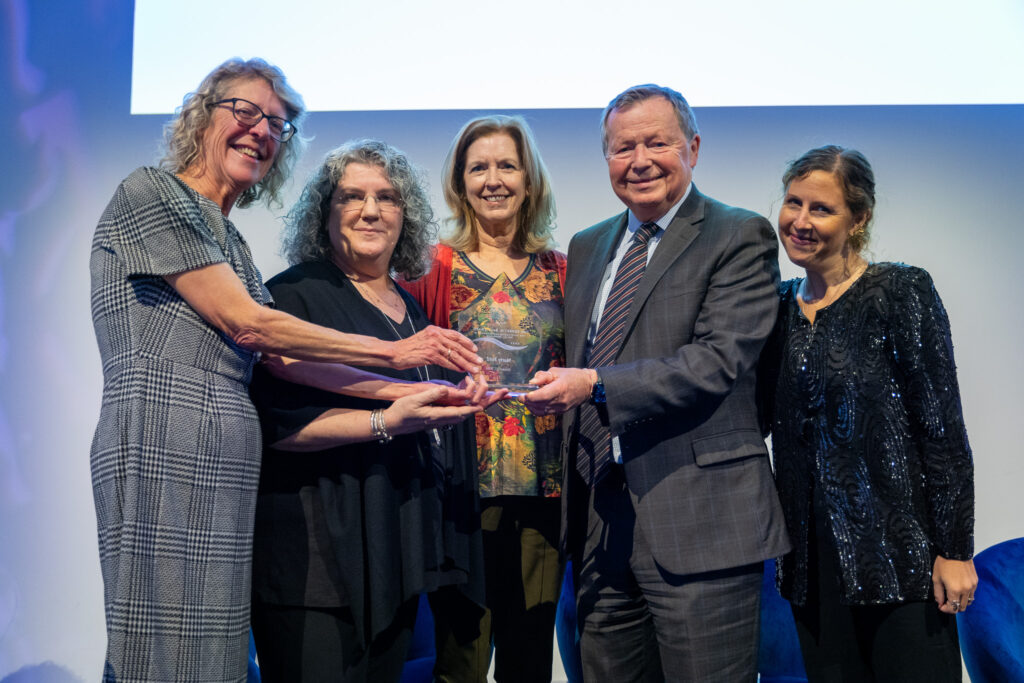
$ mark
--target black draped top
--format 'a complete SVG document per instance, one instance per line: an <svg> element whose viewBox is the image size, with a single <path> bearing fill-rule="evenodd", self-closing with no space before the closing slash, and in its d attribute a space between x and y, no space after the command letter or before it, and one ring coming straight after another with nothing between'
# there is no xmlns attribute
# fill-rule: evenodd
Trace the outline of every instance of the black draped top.
<svg viewBox="0 0 1024 683"><path fill-rule="evenodd" d="M473 421L449 431L437 431L441 444L438 448L433 431L396 436L386 445L371 440L315 452L276 451L269 445L294 433L330 408L372 409L389 405L385 402L353 398L279 380L258 367L251 392L260 415L265 445L256 511L253 565L253 590L255 598L272 604L317 607L350 607L364 643L390 624L399 606L411 597L442 585L464 584L482 575ZM388 322L376 307L366 302L344 274L332 262L320 261L295 265L267 282L279 308L305 320L341 331L394 340L397 332L404 338L430 324L420 307L401 289L408 313L402 323ZM400 370L373 367L366 370L407 380L460 378L441 367ZM482 586L474 586L468 593L482 602Z"/></svg>
<svg viewBox="0 0 1024 683"><path fill-rule="evenodd" d="M764 356L777 483L793 548L778 566L782 594L798 605L805 602L808 582L808 534L814 501L827 543L822 548L835 548L840 592L847 604L876 604L928 599L931 594L931 572L935 556L963 560L973 557L973 464L963 419L948 318L927 271L893 262L873 264L837 301L818 311L812 325L801 312L796 298L800 280L789 280L780 286L781 303L777 325Z"/></svg>

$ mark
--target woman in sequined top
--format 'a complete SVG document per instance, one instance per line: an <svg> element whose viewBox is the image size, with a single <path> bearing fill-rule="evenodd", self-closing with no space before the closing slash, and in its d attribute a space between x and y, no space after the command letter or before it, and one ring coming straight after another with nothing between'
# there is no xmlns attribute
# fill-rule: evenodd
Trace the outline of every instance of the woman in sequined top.
<svg viewBox="0 0 1024 683"><path fill-rule="evenodd" d="M978 579L973 566L973 464L963 419L947 315L927 271L896 263L870 263L862 256L874 207L874 177L868 161L857 151L828 146L811 150L790 165L783 178L785 196L778 220L779 237L790 260L805 269L805 277L782 283L778 325L764 357L767 383L777 481L794 550L782 559L779 572L781 592L791 603L810 681L958 681L962 675L954 615L971 604Z"/></svg>

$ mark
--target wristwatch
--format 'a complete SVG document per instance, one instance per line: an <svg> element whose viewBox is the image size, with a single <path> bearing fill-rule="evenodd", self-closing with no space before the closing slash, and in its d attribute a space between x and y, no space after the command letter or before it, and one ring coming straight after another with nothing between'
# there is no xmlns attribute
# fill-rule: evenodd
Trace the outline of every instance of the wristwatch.
<svg viewBox="0 0 1024 683"><path fill-rule="evenodd" d="M604 384L599 378L593 385L591 391L590 402L595 405L601 405L606 404L606 396Z"/></svg>

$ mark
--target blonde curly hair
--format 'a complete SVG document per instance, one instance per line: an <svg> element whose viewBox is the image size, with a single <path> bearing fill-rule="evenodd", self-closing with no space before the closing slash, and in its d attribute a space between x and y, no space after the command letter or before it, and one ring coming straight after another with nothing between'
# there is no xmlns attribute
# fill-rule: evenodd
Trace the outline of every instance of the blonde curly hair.
<svg viewBox="0 0 1024 683"><path fill-rule="evenodd" d="M285 106L287 117L297 128L306 113L302 97L290 86L281 70L259 58L247 60L233 58L221 64L205 77L197 90L186 95L175 115L164 127L165 152L159 166L173 173L182 173L194 165L202 162L202 144L204 135L211 122L215 103L225 98L230 87L236 82L258 79L264 79ZM298 135L294 135L288 142L280 145L279 151L270 168L262 179L239 196L235 205L242 209L262 199L270 207L281 205L279 194L304 146Z"/></svg>

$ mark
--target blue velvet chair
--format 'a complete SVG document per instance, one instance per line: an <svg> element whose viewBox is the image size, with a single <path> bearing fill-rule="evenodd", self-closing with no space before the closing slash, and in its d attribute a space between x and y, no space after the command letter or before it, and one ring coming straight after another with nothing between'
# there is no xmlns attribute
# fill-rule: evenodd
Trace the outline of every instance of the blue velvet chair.
<svg viewBox="0 0 1024 683"><path fill-rule="evenodd" d="M249 655L247 666L247 683L261 683L261 676L257 661L257 654L253 634L250 628Z"/></svg>
<svg viewBox="0 0 1024 683"><path fill-rule="evenodd" d="M426 594L421 594L415 622L412 640L409 647L400 683L430 683L436 656L434 630L434 622L428 599Z"/></svg>
<svg viewBox="0 0 1024 683"><path fill-rule="evenodd" d="M800 650L796 629L789 602L782 598L775 587L775 560L767 560L765 566L761 596L760 633L761 637L758 656L758 667L761 683L789 683L806 682L807 678Z"/></svg>
<svg viewBox="0 0 1024 683"><path fill-rule="evenodd" d="M577 630L575 592L571 561L566 566L565 574L556 613L555 634L561 659L568 683L583 683L582 665Z"/></svg>
<svg viewBox="0 0 1024 683"><path fill-rule="evenodd" d="M1004 683L1012 681L1024 681L1024 538L1017 538L997 544L977 554L975 562L979 583L972 606L957 616L960 643L964 662L973 683Z"/></svg>

